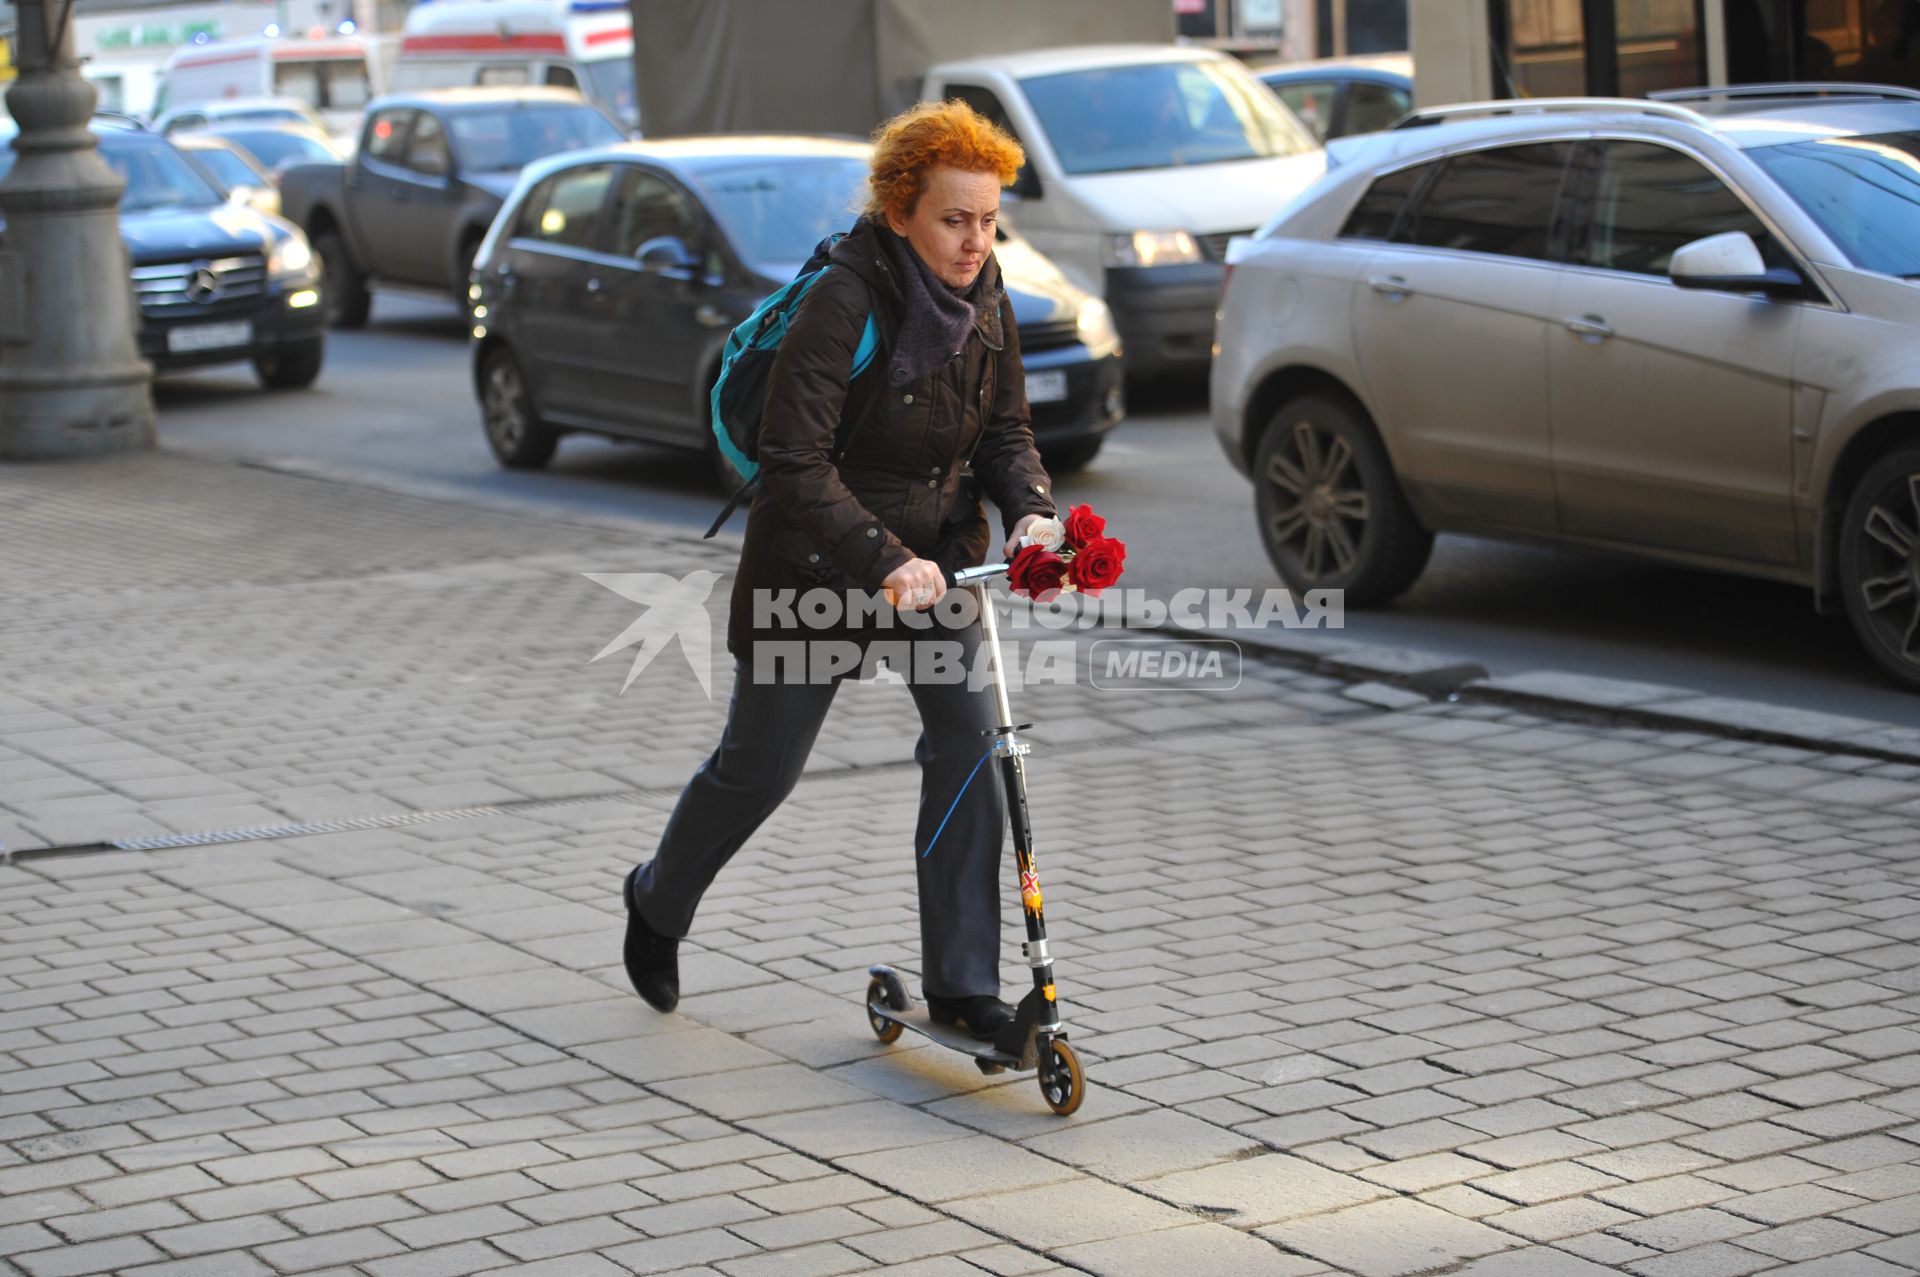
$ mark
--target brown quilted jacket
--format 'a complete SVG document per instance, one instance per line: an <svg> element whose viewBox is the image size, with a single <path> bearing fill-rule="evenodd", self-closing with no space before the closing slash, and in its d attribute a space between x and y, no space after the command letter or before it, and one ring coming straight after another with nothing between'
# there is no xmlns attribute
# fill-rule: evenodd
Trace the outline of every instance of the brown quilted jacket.
<svg viewBox="0 0 1920 1277"><path fill-rule="evenodd" d="M983 493L999 508L1006 534L1027 513L1055 514L1051 484L1034 446L1016 331L993 256L983 267L983 295L990 298L961 352L938 370L902 386L886 386L886 357L900 323L901 293L877 236L886 233L864 219L832 250L832 267L808 293L783 339L771 374L759 445L762 487L753 500L731 602L727 648L748 662L755 638L818 638L822 634L752 630L752 590L879 589L888 574L917 555L953 569L982 563L990 548L999 557L978 498ZM875 378L837 462L834 457L848 396L853 354L871 309L879 327L883 349L863 378ZM879 637L906 638L938 632L896 629ZM962 478L970 458L972 479Z"/></svg>

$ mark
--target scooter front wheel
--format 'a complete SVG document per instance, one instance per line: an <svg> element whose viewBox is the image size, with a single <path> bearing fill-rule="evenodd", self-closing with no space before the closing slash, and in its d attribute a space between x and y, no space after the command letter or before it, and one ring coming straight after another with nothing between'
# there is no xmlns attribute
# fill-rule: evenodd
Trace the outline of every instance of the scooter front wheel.
<svg viewBox="0 0 1920 1277"><path fill-rule="evenodd" d="M904 1026L900 1023L877 1014L873 1009L874 1004L893 1005L887 983L878 975L871 979L866 993L867 1005L867 1018L875 1035L882 1044L890 1044L898 1040L904 1031Z"/></svg>
<svg viewBox="0 0 1920 1277"><path fill-rule="evenodd" d="M1044 1100L1055 1113L1064 1116L1077 1112L1085 1097L1086 1087L1083 1069L1075 1051L1065 1040L1055 1039L1048 1044L1049 1058L1039 1070L1039 1084Z"/></svg>

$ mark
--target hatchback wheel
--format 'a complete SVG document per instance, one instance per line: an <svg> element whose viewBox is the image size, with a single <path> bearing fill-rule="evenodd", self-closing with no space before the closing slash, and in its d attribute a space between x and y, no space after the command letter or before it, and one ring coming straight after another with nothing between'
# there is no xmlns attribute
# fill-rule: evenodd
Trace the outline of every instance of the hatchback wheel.
<svg viewBox="0 0 1920 1277"><path fill-rule="evenodd" d="M501 464L510 468L538 469L550 460L558 444L558 433L539 420L523 375L510 349L498 344L486 353L482 364L481 387L483 419L489 445Z"/></svg>
<svg viewBox="0 0 1920 1277"><path fill-rule="evenodd" d="M1848 616L1862 643L1885 670L1909 687L1920 688L1920 450L1905 450L1888 455L1869 469L1857 486L1843 518L1840 542L1840 576Z"/></svg>
<svg viewBox="0 0 1920 1277"><path fill-rule="evenodd" d="M1390 600L1408 588L1424 568L1432 549L1433 536L1419 525L1400 488L1385 451L1365 413L1349 401L1329 395L1310 395L1283 405L1263 433L1255 458L1256 507L1265 548L1284 582L1293 590L1342 589L1348 606L1365 606Z"/></svg>

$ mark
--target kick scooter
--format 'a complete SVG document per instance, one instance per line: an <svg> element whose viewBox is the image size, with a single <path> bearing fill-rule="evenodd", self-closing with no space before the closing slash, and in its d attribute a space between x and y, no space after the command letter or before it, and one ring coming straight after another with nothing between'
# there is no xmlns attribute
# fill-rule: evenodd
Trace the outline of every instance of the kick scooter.
<svg viewBox="0 0 1920 1277"><path fill-rule="evenodd" d="M926 1010L914 1004L897 972L885 965L871 966L866 998L869 1025L882 1043L894 1043L908 1028L943 1046L972 1056L983 1074L1036 1070L1044 1101L1057 1114L1070 1115L1080 1107L1086 1092L1084 1072L1059 1016L1052 962L1049 954L1026 797L1024 759L1032 747L1016 735L1026 724L1014 725L1002 663L995 615L987 584L1008 571L1006 562L960 570L948 577L951 588L971 588L978 603L999 726L988 730L1007 800L1027 934L1023 950L1033 974L1033 988L1018 1004L1015 1017L990 1043L974 1039L964 1025L936 1025Z"/></svg>

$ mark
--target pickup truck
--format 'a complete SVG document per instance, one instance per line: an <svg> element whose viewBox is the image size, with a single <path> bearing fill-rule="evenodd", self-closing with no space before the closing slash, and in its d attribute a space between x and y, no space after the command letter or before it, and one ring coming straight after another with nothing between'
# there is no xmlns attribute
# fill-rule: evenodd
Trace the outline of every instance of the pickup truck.
<svg viewBox="0 0 1920 1277"><path fill-rule="evenodd" d="M464 305L471 259L523 166L532 160L582 147L618 143L625 134L605 115L571 90L518 87L438 89L381 97L368 106L357 152L346 162L296 164L284 170L280 181L282 215L305 230L321 263L328 322L338 327L358 327L367 321L373 288L392 287L433 291Z"/></svg>

